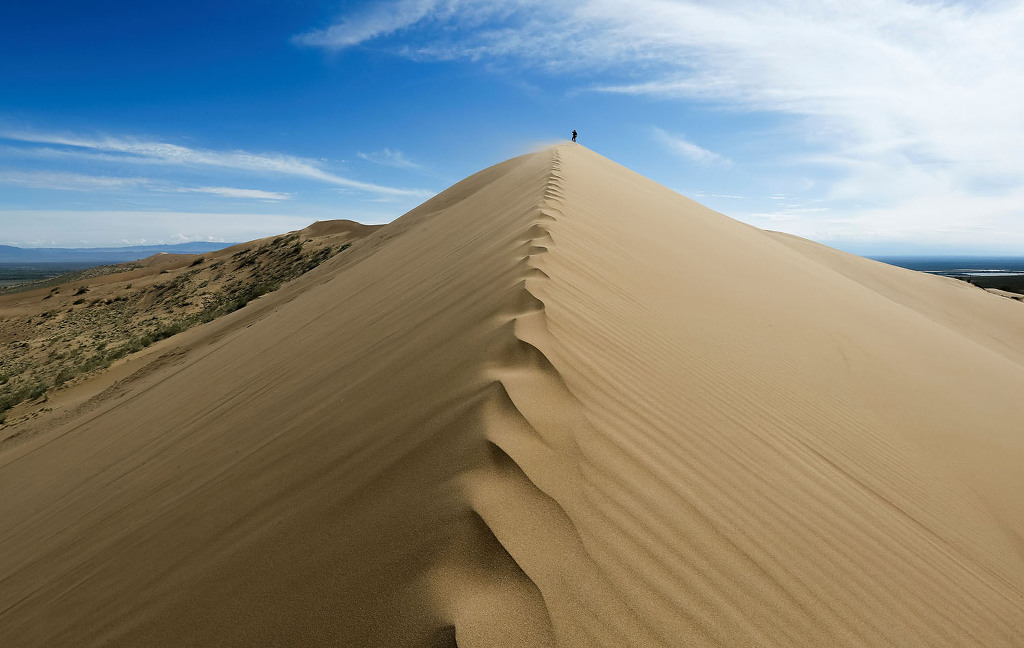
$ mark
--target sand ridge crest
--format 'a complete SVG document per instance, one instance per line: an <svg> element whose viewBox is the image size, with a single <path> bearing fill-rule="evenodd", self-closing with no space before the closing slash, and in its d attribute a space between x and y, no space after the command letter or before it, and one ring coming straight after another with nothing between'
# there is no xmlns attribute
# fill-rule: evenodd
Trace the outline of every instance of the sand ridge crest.
<svg viewBox="0 0 1024 648"><path fill-rule="evenodd" d="M505 550L523 574L522 588L534 596L536 610L524 623L534 634L527 640L512 640L497 618L475 621L455 618L453 626L460 645L492 645L506 641L514 645L547 645L639 640L652 645L666 642L646 630L590 558L571 517L560 502L572 498L565 483L583 479L578 461L581 452L573 436L588 429L579 405L540 347L554 344L546 328L544 305L534 284L551 279L543 270L543 258L556 245L547 226L561 215L561 167L558 149L552 151L551 170L543 196L524 235L525 267L516 310L500 323L508 338L508 349L499 353L500 360L486 371L492 382L478 418L488 450L486 465L466 472L461 479L468 503L497 543L496 550ZM581 583L570 583L560 575L567 565L589 575ZM489 612L501 616L508 606ZM614 608L614 620L607 617Z"/></svg>

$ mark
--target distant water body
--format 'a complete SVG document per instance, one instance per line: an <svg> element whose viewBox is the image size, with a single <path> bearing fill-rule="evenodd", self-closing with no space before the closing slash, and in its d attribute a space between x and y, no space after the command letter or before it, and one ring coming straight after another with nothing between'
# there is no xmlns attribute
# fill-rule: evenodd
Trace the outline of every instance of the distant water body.
<svg viewBox="0 0 1024 648"><path fill-rule="evenodd" d="M947 276L988 277L1013 276L1024 275L1024 256L872 256L871 258L892 265L923 272Z"/></svg>

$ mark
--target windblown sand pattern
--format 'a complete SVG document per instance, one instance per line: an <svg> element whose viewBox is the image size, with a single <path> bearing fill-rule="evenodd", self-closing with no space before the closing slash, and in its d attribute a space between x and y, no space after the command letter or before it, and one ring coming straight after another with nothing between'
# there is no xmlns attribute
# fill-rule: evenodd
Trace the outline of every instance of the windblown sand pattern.
<svg viewBox="0 0 1024 648"><path fill-rule="evenodd" d="M734 222L574 144L507 161L472 176L284 288L237 312L184 334L174 349L104 394L88 413L0 453L0 634L4 646L990 646L1024 646L1024 306L953 280L905 271Z"/></svg>

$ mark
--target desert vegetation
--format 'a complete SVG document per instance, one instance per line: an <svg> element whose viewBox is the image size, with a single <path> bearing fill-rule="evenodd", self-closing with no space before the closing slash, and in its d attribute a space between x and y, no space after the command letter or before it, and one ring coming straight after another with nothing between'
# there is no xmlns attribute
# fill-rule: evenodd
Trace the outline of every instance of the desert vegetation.
<svg viewBox="0 0 1024 648"><path fill-rule="evenodd" d="M0 304L0 425L5 421L9 410L22 402L43 399L48 392L108 367L112 362L193 327L244 307L250 302L313 269L351 245L332 236L308 237L297 232L230 250L199 256L162 255L169 258L94 268L32 286L32 291L4 297ZM30 296L38 294L34 309Z"/></svg>

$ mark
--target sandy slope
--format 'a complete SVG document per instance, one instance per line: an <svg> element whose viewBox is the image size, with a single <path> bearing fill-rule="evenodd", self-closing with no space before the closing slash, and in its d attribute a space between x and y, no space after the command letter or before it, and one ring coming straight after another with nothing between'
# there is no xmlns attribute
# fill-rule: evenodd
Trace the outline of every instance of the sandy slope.
<svg viewBox="0 0 1024 648"><path fill-rule="evenodd" d="M0 455L0 634L8 646L300 645L458 646L1018 646L1024 644L1024 399L1024 305L953 281L912 273L743 225L716 214L579 146L566 145L503 163L469 178L259 303L204 327L83 416Z"/></svg>

